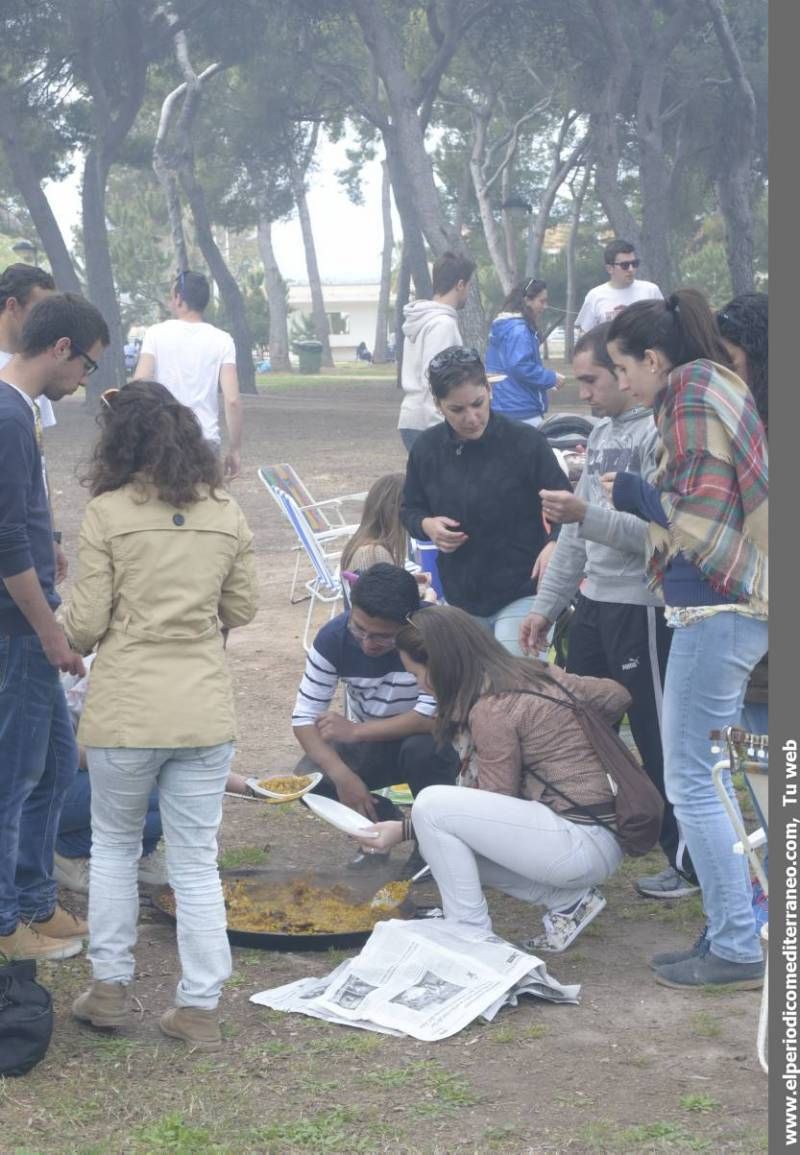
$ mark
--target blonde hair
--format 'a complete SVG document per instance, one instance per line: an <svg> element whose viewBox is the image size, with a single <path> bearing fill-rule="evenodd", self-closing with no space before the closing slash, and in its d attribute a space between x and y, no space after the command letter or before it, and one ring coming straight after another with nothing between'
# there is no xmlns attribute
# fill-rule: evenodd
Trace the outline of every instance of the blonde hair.
<svg viewBox="0 0 800 1155"><path fill-rule="evenodd" d="M403 566L407 557L408 540L406 531L400 520L400 509L405 478L400 472L383 476L375 481L368 492L359 526L342 551L340 566L341 570L348 570L350 562L357 550L365 546L380 545L388 551L395 565Z"/></svg>

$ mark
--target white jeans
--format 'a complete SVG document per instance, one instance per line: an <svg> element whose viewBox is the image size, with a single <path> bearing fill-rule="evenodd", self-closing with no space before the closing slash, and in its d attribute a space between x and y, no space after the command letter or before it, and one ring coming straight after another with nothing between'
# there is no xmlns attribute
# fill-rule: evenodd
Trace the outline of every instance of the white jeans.
<svg viewBox="0 0 800 1155"><path fill-rule="evenodd" d="M130 983L134 975L134 956L139 902L137 869L142 847L142 833L150 792L157 782L160 809L165 839L168 878L176 897L178 950L183 974L177 988L176 1005L215 1008L224 983L231 973L231 955L226 933L226 914L217 865L217 834L222 815L222 798L235 746L230 742L210 747L173 749L87 748L87 758L91 781L92 849L90 864L89 917L89 956L96 981Z"/></svg>
<svg viewBox="0 0 800 1155"><path fill-rule="evenodd" d="M438 785L425 788L416 799L411 813L421 853L429 865L442 897L445 917L461 924L472 932L491 933L492 926L482 885L493 887L524 901L551 909L562 909L578 901L590 887L605 881L619 866L624 855L614 835L599 825L581 825L568 821L541 803L475 789Z"/></svg>

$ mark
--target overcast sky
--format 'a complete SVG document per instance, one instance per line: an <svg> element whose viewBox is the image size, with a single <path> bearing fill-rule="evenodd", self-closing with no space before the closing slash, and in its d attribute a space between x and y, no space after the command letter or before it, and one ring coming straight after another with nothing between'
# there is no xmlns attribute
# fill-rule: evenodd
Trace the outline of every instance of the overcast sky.
<svg viewBox="0 0 800 1155"><path fill-rule="evenodd" d="M364 206L353 206L336 179L335 171L346 166L346 141L334 146L324 137L318 151L318 170L311 176L308 197L322 281L378 281L380 274L380 263L383 244L380 198L381 171L379 161L369 163L364 170ZM307 277L300 229L296 218L274 226L274 240L276 255L282 274L287 280L306 281ZM80 217L80 164L75 173L66 181L46 186L46 192L67 242L71 243L72 229Z"/></svg>

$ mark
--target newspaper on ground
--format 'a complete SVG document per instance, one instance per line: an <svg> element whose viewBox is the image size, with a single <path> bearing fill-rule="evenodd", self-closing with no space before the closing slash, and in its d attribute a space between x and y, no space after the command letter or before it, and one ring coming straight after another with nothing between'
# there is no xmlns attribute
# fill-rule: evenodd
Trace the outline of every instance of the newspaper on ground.
<svg viewBox="0 0 800 1155"><path fill-rule="evenodd" d="M499 937L477 938L446 920L389 920L378 923L358 957L343 962L325 978L307 978L251 996L251 1001L277 1010L300 1013L343 1025L395 1035L407 1035L425 1042L451 1037L479 1016L490 1022L504 1005L516 1006L520 995L526 994L552 1002L577 1004L580 986L561 984L551 976L541 958L524 952Z"/></svg>

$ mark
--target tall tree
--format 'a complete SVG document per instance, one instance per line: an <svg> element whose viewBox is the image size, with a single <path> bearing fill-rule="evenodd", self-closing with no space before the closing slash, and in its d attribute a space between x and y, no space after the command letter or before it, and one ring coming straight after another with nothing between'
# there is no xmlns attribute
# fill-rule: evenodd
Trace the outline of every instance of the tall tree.
<svg viewBox="0 0 800 1155"><path fill-rule="evenodd" d="M312 164L318 141L319 127L318 123L312 125L307 138L298 154L291 155L289 159L289 172L302 235L311 298L312 314L316 336L322 347L322 366L332 367L334 363L329 340L330 329L324 301L321 278L318 265L314 235L307 197L306 176Z"/></svg>
<svg viewBox="0 0 800 1155"><path fill-rule="evenodd" d="M388 168L385 158L382 164L382 180L381 193L383 240L379 295L376 322L376 329L373 347L373 362L384 363L388 360L387 344L389 311L394 243L391 203L391 184L388 173Z"/></svg>

